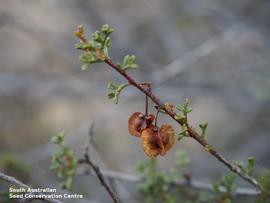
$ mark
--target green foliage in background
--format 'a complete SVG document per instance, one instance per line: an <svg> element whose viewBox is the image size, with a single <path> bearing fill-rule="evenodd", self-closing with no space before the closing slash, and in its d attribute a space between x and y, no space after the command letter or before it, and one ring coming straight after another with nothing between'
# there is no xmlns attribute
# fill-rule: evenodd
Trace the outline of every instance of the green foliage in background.
<svg viewBox="0 0 270 203"><path fill-rule="evenodd" d="M6 173L11 176L14 176L20 180L26 183L30 182L30 176L32 169L32 165L24 161L18 156L12 153L3 153L1 154L0 155L0 166L1 172ZM8 190L9 184L6 184L1 182L1 185L3 190L1 191L0 192L0 202L11 203L15 202L14 201L14 200L9 198L9 194ZM5 185L5 189L3 189L4 187Z"/></svg>
<svg viewBox="0 0 270 203"><path fill-rule="evenodd" d="M231 203L233 195L237 188L237 186L235 182L237 178L237 175L233 173L231 173L227 175L222 175L220 179L220 180L213 184L213 188L214 192L216 192L215 196L218 196L214 199L217 199L222 202L225 203ZM223 190L221 189L225 189L225 191Z"/></svg>
<svg viewBox="0 0 270 203"><path fill-rule="evenodd" d="M258 181L264 190L265 191L261 194L259 196L257 200L257 203L270 203L270 174L269 170L263 170L258 176Z"/></svg>
<svg viewBox="0 0 270 203"><path fill-rule="evenodd" d="M163 173L157 170L157 166L156 159L153 158L139 164L138 170L142 176L144 180L140 183L138 187L138 191L145 197L145 202L148 203L154 203L160 200L165 203L172 203L176 202L176 201L173 196L169 193L170 186L172 179L171 180L172 177L168 174Z"/></svg>
<svg viewBox="0 0 270 203"><path fill-rule="evenodd" d="M71 190L72 185L73 177L75 173L77 165L77 159L73 151L68 147L64 145L64 132L60 132L60 133L52 137L52 142L58 146L58 148L53 154L50 169L55 170L57 170L58 174L58 177L61 178L62 182L60 183L62 188L65 189Z"/></svg>
<svg viewBox="0 0 270 203"><path fill-rule="evenodd" d="M183 203L210 203L214 202L225 203L229 203L233 202L236 197L235 194L237 187L236 181L238 177L236 174L232 173L226 174L228 175L223 174L220 179L213 184L213 192L201 191L195 191L187 186L178 186L175 193L175 187L171 187L174 180L182 180L187 178L185 174L186 167L189 165L190 160L186 152L182 150L177 150L175 153L175 163L176 167L171 169L170 172L162 172L158 170L157 163L157 159L150 159L146 161L140 163L138 170L143 179L138 188L139 193L144 197L146 203L154 203L159 202L172 203L176 202ZM258 178L260 185L264 188L265 192L258 196L256 203L270 203L270 175L269 171L265 170L259 174ZM255 175L254 174L255 161L253 157L249 157L246 162L233 162L237 165L241 165L242 170L251 175Z"/></svg>
<svg viewBox="0 0 270 203"><path fill-rule="evenodd" d="M2 172L4 173L8 172L9 175L14 176L15 176L25 182L28 182L30 178L30 174L32 170L32 165L22 160L21 158L14 154L10 153L4 153L0 155L0 167Z"/></svg>
<svg viewBox="0 0 270 203"><path fill-rule="evenodd" d="M190 160L185 151L181 150L177 150L175 154L175 161L178 168L174 168L169 172L161 172L157 167L157 159L150 159L139 164L138 170L143 179L141 183L138 186L138 190L140 194L142 194L145 199L145 202L148 203L162 202L167 203L173 203L177 202L177 199L171 192L172 181L178 179L184 178L181 173L184 168L189 164Z"/></svg>

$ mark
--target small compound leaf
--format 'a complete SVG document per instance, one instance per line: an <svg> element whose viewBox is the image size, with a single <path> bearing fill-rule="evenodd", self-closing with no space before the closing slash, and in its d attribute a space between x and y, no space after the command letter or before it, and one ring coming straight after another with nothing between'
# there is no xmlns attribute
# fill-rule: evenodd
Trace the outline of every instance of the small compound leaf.
<svg viewBox="0 0 270 203"><path fill-rule="evenodd" d="M248 160L247 168L247 172L250 176L251 175L254 173L255 164L255 160L254 157L249 157Z"/></svg>
<svg viewBox="0 0 270 203"><path fill-rule="evenodd" d="M107 95L108 98L111 99L115 98L115 93L113 92L108 92Z"/></svg>
<svg viewBox="0 0 270 203"><path fill-rule="evenodd" d="M123 69L124 71L130 69L138 68L138 66L135 62L136 58L135 55L127 55L124 57L123 64L121 64L122 71Z"/></svg>
<svg viewBox="0 0 270 203"><path fill-rule="evenodd" d="M59 144L63 143L64 139L65 133L66 132L62 131L60 133L52 137L51 141L55 144Z"/></svg>
<svg viewBox="0 0 270 203"><path fill-rule="evenodd" d="M100 43L104 42L103 41L102 35L101 35L100 31L97 31L92 34L92 39L97 42Z"/></svg>
<svg viewBox="0 0 270 203"><path fill-rule="evenodd" d="M107 85L107 88L111 90L117 90L118 86L114 81L109 81Z"/></svg>
<svg viewBox="0 0 270 203"><path fill-rule="evenodd" d="M119 96L122 90L130 84L121 84L119 85L112 81L109 81L107 85L107 87L109 90L109 92L107 94L108 98L115 101L116 105L117 104L119 100Z"/></svg>
<svg viewBox="0 0 270 203"><path fill-rule="evenodd" d="M207 126L208 128L208 123L207 122L203 124L199 124L200 129L201 127L202 132L201 136L204 138L206 134Z"/></svg>
<svg viewBox="0 0 270 203"><path fill-rule="evenodd" d="M89 52L85 52L79 56L79 60L84 64L85 63L91 64L97 61L96 57L91 53Z"/></svg>
<svg viewBox="0 0 270 203"><path fill-rule="evenodd" d="M101 31L104 33L102 34L109 35L113 32L114 32L114 29L109 27L109 26L110 25L106 24L102 26Z"/></svg>

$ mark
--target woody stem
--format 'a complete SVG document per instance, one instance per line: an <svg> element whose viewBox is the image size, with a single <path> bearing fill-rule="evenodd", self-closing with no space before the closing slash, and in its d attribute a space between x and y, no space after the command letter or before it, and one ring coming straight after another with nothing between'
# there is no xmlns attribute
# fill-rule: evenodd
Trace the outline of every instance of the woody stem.
<svg viewBox="0 0 270 203"><path fill-rule="evenodd" d="M149 96L145 95L145 116L148 116L148 97Z"/></svg>
<svg viewBox="0 0 270 203"><path fill-rule="evenodd" d="M156 113L155 120L155 127L157 127L157 120L160 110L158 109Z"/></svg>
<svg viewBox="0 0 270 203"><path fill-rule="evenodd" d="M196 132L193 128L189 127L188 126L188 131L189 137L193 138L195 140L206 149L212 155L219 161L225 165L229 170L237 174L244 180L248 182L254 186L258 191L262 192L264 190L261 186L257 181L257 180L250 176L238 167L224 157L212 146L207 143L205 139ZM124 71L118 68L118 66L110 59L106 59L103 61L107 64L125 78L132 85L138 89L142 92L154 102L160 109L164 110L167 114L168 115L179 124L182 126L185 124L185 120L181 119L176 119L176 113L167 109L166 110L165 104L162 103L157 96L153 94L152 91L148 91L145 89L138 83L129 75Z"/></svg>

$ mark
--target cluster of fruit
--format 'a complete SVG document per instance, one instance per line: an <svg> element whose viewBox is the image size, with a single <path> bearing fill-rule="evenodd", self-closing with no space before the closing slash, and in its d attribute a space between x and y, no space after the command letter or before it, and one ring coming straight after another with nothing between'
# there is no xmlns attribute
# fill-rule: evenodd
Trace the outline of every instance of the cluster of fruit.
<svg viewBox="0 0 270 203"><path fill-rule="evenodd" d="M155 157L159 155L163 156L164 155L171 149L175 141L175 135L173 127L167 124L161 125L161 127L157 127L156 122L153 124L155 117L153 114L147 115L144 114L139 112L136 112L131 115L129 119L128 124L129 133L134 136L139 137L140 137L144 152L149 156L151 157Z"/></svg>

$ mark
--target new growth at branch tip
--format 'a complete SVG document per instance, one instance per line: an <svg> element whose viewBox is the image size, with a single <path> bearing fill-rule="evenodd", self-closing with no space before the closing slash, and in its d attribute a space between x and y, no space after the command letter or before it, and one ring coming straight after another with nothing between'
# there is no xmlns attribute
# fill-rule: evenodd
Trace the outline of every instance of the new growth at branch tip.
<svg viewBox="0 0 270 203"><path fill-rule="evenodd" d="M175 105L168 102L162 103L152 91L135 81L135 79L127 73L128 70L137 68L139 66L135 63L136 57L129 54L125 56L122 62L118 63L113 62L109 55L109 50L111 43L110 35L115 31L107 24L102 26L100 30L94 32L90 38L87 38L82 25L78 26L78 28L75 32L76 37L79 37L80 42L74 46L82 52L79 58L82 64L82 70L87 70L93 63L103 62L120 74L126 79L127 83L117 84L111 80L108 84L108 98L113 100L118 104L120 94L125 87L132 86L136 88L152 101L156 107L157 111L161 112L166 114L174 120L180 125L181 129L177 135L177 139L180 140L186 136L195 140L210 154L215 157L218 161L222 163L230 170L234 173L239 175L243 179L251 184L261 192L262 188L255 179L238 165L236 165L226 159L212 146L206 142L206 131L209 123L198 124L201 131L201 133L197 133L194 127L191 127L188 122L188 115L192 110L188 99L187 98L183 104L177 104ZM151 157L155 157L159 155L165 155L171 149L174 144L175 137L175 131L170 124L164 124L159 127L157 124L153 124L154 119L156 119L154 115L146 113L144 114L139 111L134 113L129 117L128 126L130 134L140 138L143 149L146 154ZM147 111L148 113L148 101L147 103Z"/></svg>

